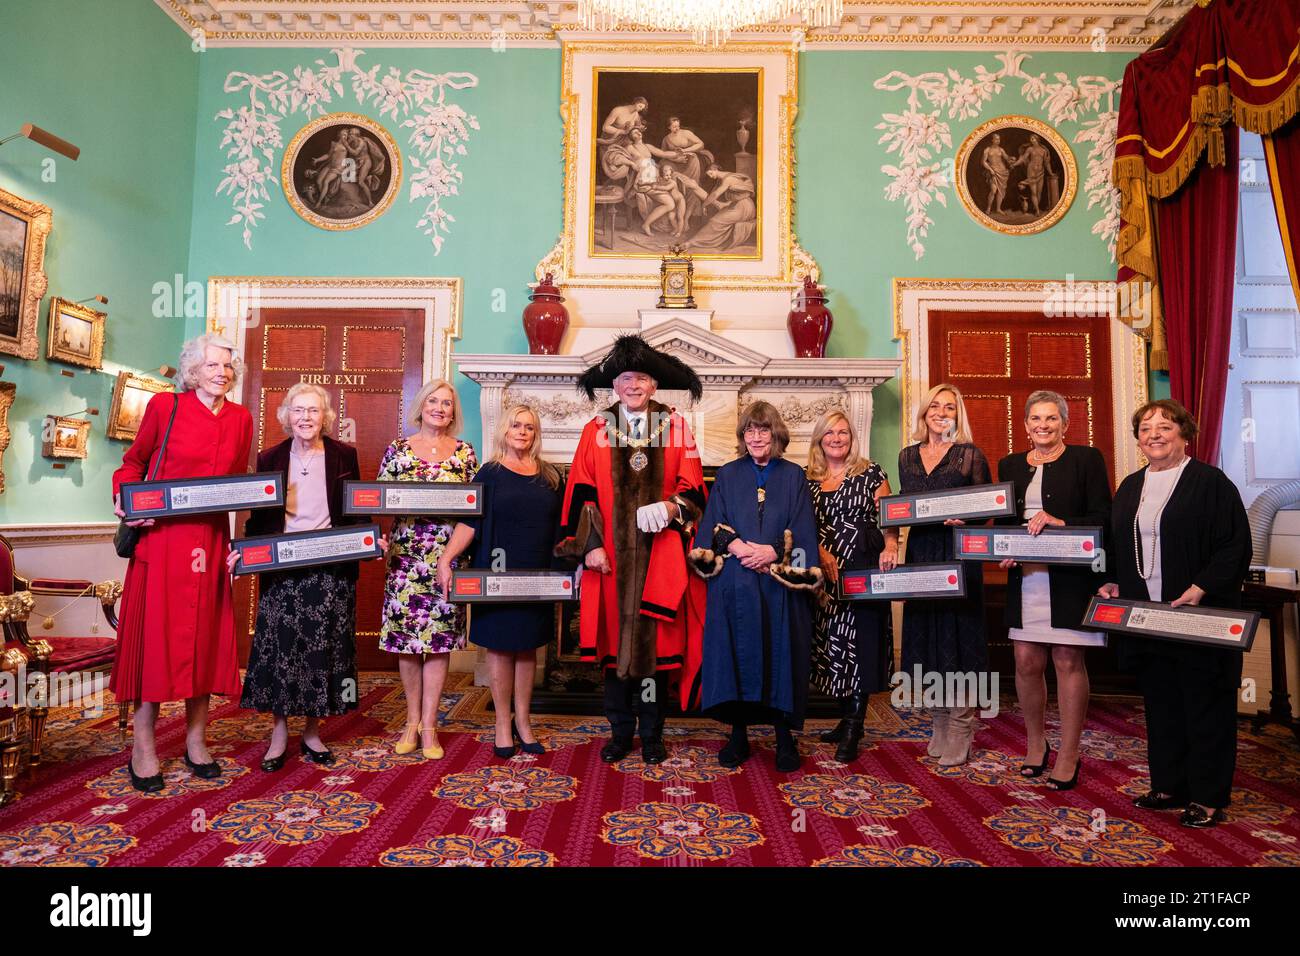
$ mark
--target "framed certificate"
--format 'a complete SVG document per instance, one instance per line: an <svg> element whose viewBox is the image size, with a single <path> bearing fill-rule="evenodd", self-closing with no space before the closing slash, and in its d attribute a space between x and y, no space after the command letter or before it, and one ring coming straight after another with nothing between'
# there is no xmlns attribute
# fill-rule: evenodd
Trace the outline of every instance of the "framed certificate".
<svg viewBox="0 0 1300 956"><path fill-rule="evenodd" d="M949 519L969 520L1013 515L1015 504L1014 486L1009 482L1005 482L922 493L884 496L880 500L880 527L889 527L941 523Z"/></svg>
<svg viewBox="0 0 1300 956"><path fill-rule="evenodd" d="M1142 637L1219 647L1248 652L1251 648L1260 617L1258 612L1235 609L1224 609L1185 605L1175 608L1163 603L1118 599L1110 599L1094 596L1087 609L1081 627Z"/></svg>
<svg viewBox="0 0 1300 956"><path fill-rule="evenodd" d="M482 514L482 485L478 483L362 481L346 481L344 485L344 513L351 515L428 515L454 517L476 517Z"/></svg>
<svg viewBox="0 0 1300 956"><path fill-rule="evenodd" d="M238 575L376 558L382 555L378 542L380 530L377 524L345 526L314 531L258 536L234 540L230 543L240 556L233 572Z"/></svg>
<svg viewBox="0 0 1300 956"><path fill-rule="evenodd" d="M938 562L899 566L889 572L872 569L841 571L836 598L846 601L882 600L886 601L913 598L931 598L964 597L966 592L964 570L962 562Z"/></svg>
<svg viewBox="0 0 1300 956"><path fill-rule="evenodd" d="M953 528L954 556L963 560L1000 561L1005 559L1044 564L1093 566L1098 570L1104 570L1104 556L1101 545L1102 527L1045 528L1038 536L1030 535L1026 527L968 528L958 526Z"/></svg>
<svg viewBox="0 0 1300 956"><path fill-rule="evenodd" d="M122 483L120 487L122 509L127 519L150 518L259 509L284 505L283 472L264 472L260 473L203 478L191 478Z"/></svg>
<svg viewBox="0 0 1300 956"><path fill-rule="evenodd" d="M574 576L566 572L541 570L496 572L472 569L453 572L450 600L454 603L510 603L533 602L549 603L576 600L578 591Z"/></svg>

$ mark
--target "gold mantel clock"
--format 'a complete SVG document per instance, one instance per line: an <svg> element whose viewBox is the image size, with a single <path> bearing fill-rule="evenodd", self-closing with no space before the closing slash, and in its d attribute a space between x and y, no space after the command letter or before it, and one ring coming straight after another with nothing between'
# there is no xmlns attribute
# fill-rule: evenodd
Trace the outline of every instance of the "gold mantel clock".
<svg viewBox="0 0 1300 956"><path fill-rule="evenodd" d="M680 244L674 244L661 261L661 293L656 307L662 309L692 309L696 308L692 287L693 283L693 259Z"/></svg>

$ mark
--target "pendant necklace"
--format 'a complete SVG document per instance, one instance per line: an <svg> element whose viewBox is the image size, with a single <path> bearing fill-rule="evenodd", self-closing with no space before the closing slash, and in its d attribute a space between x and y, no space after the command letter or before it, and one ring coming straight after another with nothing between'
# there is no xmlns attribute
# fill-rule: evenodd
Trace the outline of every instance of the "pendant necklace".
<svg viewBox="0 0 1300 956"><path fill-rule="evenodd" d="M301 465L300 475L307 476L309 472L310 463L318 453L314 453L306 457L305 459L291 453L291 457L297 458Z"/></svg>
<svg viewBox="0 0 1300 956"><path fill-rule="evenodd" d="M664 416L663 420L650 436L643 438L634 438L623 431L611 422L609 426L620 443L637 449L629 459L628 464L637 472L642 471L649 463L649 458L642 449L650 446L660 437L670 424L671 420L669 416Z"/></svg>

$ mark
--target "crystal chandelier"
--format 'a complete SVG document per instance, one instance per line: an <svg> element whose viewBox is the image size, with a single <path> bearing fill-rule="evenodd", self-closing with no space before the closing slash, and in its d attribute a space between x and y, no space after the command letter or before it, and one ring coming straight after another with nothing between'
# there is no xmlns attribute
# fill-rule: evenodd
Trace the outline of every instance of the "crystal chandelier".
<svg viewBox="0 0 1300 956"><path fill-rule="evenodd" d="M580 0L580 9L587 29L609 30L626 21L659 30L692 33L696 43L718 45L726 42L732 32L750 26L781 21L795 15L801 16L804 28L838 25L843 14L843 0Z"/></svg>

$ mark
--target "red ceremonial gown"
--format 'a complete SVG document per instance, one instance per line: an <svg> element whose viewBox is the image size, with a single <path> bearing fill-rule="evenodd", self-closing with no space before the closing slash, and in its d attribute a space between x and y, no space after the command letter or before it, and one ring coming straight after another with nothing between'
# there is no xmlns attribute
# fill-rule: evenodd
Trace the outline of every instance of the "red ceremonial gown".
<svg viewBox="0 0 1300 956"><path fill-rule="evenodd" d="M241 691L231 581L225 562L230 538L228 513L163 519L143 529L127 569L121 606L117 654L110 685L118 700L160 702L216 693L238 698ZM191 390L178 395L175 418L156 480L247 473L252 433L252 419L246 408L226 400L214 415ZM173 407L173 393L159 393L149 401L138 434L113 477L114 496L123 482L144 480L153 465Z"/></svg>
<svg viewBox="0 0 1300 956"><path fill-rule="evenodd" d="M700 456L686 421L663 405L651 401L649 411L654 424L671 414L668 426L652 446L644 448L650 464L638 472L628 464L638 449L627 446L611 433L609 422L617 420L618 405L589 422L583 431L568 477L562 515L565 536L556 551L580 559L596 547L605 548L612 572L583 571L580 598L580 646L582 658L615 670L620 678L643 678L661 671L673 671L680 680L680 693L684 708L699 672L706 589L700 577L687 572L686 557L694 527L703 509L705 494ZM636 526L636 508L656 502L670 500L678 505L682 518L656 534L641 533Z"/></svg>

